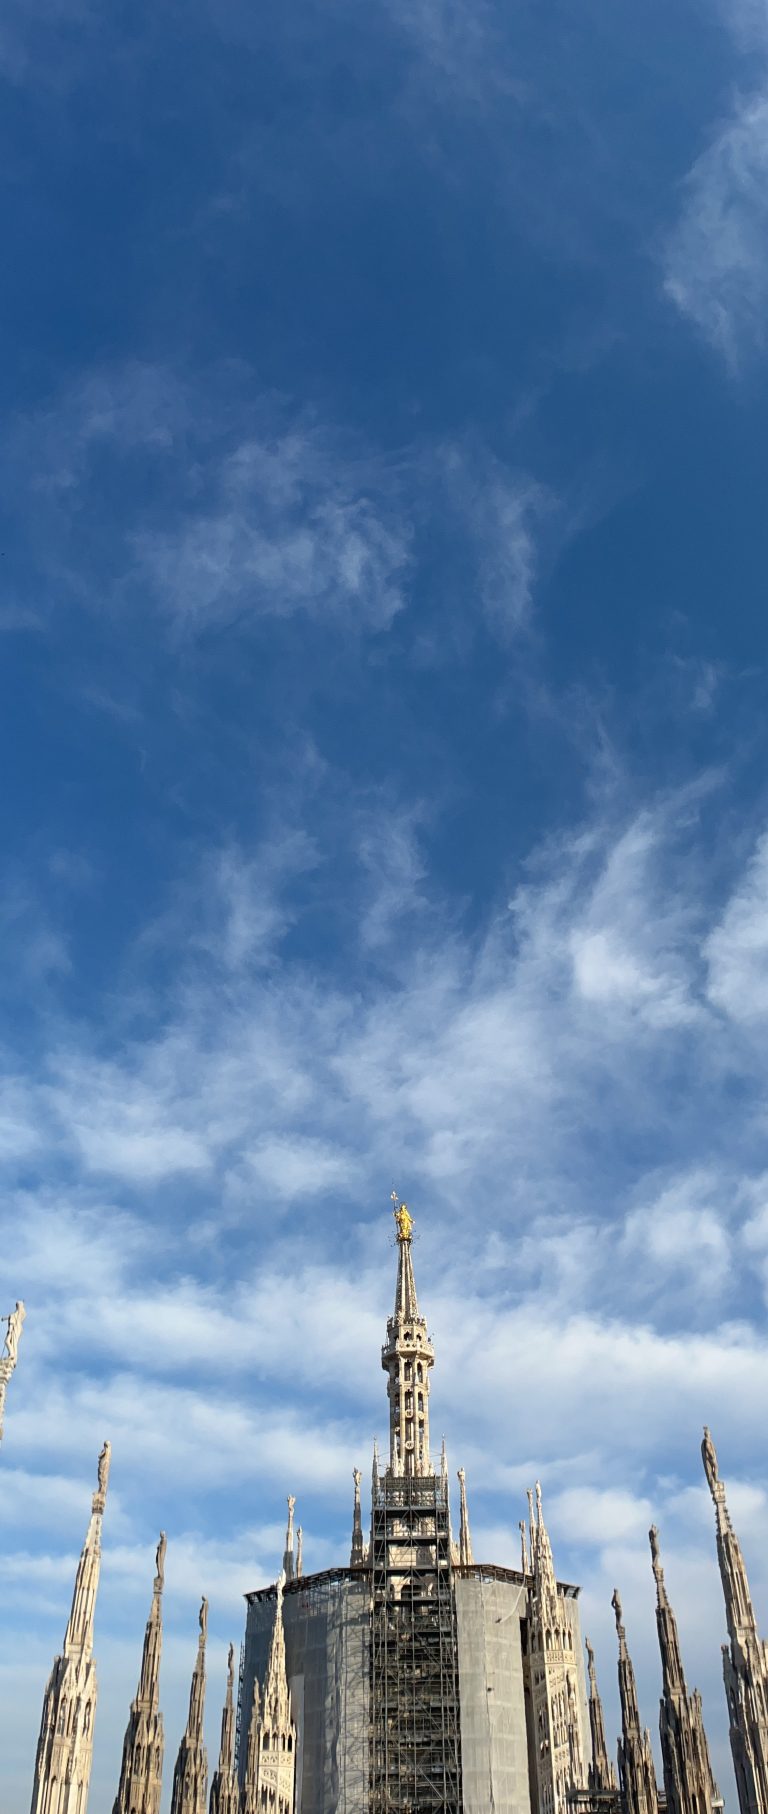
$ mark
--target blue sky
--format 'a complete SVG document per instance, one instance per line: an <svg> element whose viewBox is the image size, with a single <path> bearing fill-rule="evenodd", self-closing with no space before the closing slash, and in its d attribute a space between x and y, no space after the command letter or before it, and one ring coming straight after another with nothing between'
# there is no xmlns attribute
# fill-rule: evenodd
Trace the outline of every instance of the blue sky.
<svg viewBox="0 0 768 1814"><path fill-rule="evenodd" d="M647 1525L657 1521L690 1678L700 1685L721 1788L734 1806L718 1651L725 1627L698 1442L712 1423L765 1630L768 1626L766 1398L768 877L765 699L765 437L768 294L768 13L762 0L567 6L452 0L95 7L89 0L8 0L0 30L3 203L1 665L2 1298L29 1307L2 1443L0 1736L5 1814L24 1814L45 1676L62 1636L100 1445L114 1443L97 1640L101 1683L91 1805L111 1806L162 1524L169 1534L163 1679L168 1783L183 1722L201 1592L211 1599L209 1742L215 1752L229 1638L240 1640L243 1591L275 1576L288 1491L296 1492L308 1570L346 1559L354 1464L367 1468L387 1407L378 1354L394 1280L388 1193L396 1185L417 1216L416 1274L437 1347L432 1428L467 1471L476 1554L514 1562L526 1487L540 1474L558 1567L582 1586L612 1733L617 1723L611 1590L618 1583L649 1725L659 1691Z"/></svg>

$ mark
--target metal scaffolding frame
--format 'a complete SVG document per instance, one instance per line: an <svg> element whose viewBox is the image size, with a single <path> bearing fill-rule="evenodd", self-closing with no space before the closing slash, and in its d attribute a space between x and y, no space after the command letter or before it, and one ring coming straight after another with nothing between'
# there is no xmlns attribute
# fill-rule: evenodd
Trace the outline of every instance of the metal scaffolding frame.
<svg viewBox="0 0 768 1814"><path fill-rule="evenodd" d="M373 1493L371 1545L370 1814L461 1814L462 1798L458 1662L447 1482L436 1475L405 1477L385 1473Z"/></svg>

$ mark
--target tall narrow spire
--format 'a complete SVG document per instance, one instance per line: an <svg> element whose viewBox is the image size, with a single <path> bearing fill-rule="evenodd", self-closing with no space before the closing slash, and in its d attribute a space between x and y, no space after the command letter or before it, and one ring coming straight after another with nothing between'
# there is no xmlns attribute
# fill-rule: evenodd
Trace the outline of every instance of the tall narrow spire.
<svg viewBox="0 0 768 1814"><path fill-rule="evenodd" d="M107 1441L99 1456L97 1490L93 1493L91 1519L78 1567L71 1611L61 1655L55 1659L45 1693L35 1767L31 1814L85 1814L90 1780L97 1684L93 1647L94 1616L100 1574L102 1521L106 1502L111 1450Z"/></svg>
<svg viewBox="0 0 768 1814"><path fill-rule="evenodd" d="M618 1748L619 1778L627 1814L657 1814L658 1796L649 1730L641 1727L634 1668L628 1651L619 1590L615 1590L611 1600L615 1615L619 1647L618 1675L622 1722L622 1734Z"/></svg>
<svg viewBox="0 0 768 1814"><path fill-rule="evenodd" d="M361 1483L362 1477L361 1470L357 1467L353 1469L354 1492L352 1537L350 1559L350 1567L355 1568L363 1566L365 1560L363 1538L361 1504Z"/></svg>
<svg viewBox="0 0 768 1814"><path fill-rule="evenodd" d="M521 1573L525 1577L530 1573L530 1567L527 1537L527 1527L525 1519L519 1521L519 1528L521 1539Z"/></svg>
<svg viewBox="0 0 768 1814"><path fill-rule="evenodd" d="M716 1453L709 1429L705 1427L702 1448L703 1465L715 1507L717 1546L730 1644L722 1646L724 1683L729 1716L730 1739L741 1814L768 1814L768 1663L764 1646L759 1637L744 1560L728 1512L725 1486L719 1475Z"/></svg>
<svg viewBox="0 0 768 1814"><path fill-rule="evenodd" d="M459 1560L461 1566L471 1566L474 1560L472 1550L467 1503L465 1470L460 1468L457 1475L460 1487L460 1523L459 1546Z"/></svg>
<svg viewBox="0 0 768 1814"><path fill-rule="evenodd" d="M288 1509L288 1515L283 1562L283 1570L287 1580L293 1580L295 1575L294 1550L294 1514L296 1501L294 1495L288 1495L287 1501Z"/></svg>
<svg viewBox="0 0 768 1814"><path fill-rule="evenodd" d="M242 1803L243 1814L257 1814L258 1803L261 1719L260 1694L258 1678L254 1675L252 1700L248 1726L246 1749L246 1757Z"/></svg>
<svg viewBox="0 0 768 1814"><path fill-rule="evenodd" d="M264 1808L271 1814L293 1814L296 1752L296 1731L286 1670L285 1644L282 1605L285 1575L281 1573L276 1588L276 1606L263 1692L259 1697L258 1681L254 1681L254 1696L249 1727L243 1809L245 1814L255 1814Z"/></svg>
<svg viewBox="0 0 768 1814"><path fill-rule="evenodd" d="M234 1675L234 1646L230 1644L228 1654L228 1667L226 1693L221 1725L221 1738L218 1765L213 1777L211 1788L209 1814L239 1814L240 1795L234 1755L235 1722L233 1697Z"/></svg>
<svg viewBox="0 0 768 1814"><path fill-rule="evenodd" d="M26 1314L25 1306L22 1300L17 1300L14 1311L0 1320L0 1325L5 1323L6 1331L3 1343L3 1351L0 1357L0 1441L2 1440L4 1411L7 1387L17 1364L19 1343Z"/></svg>
<svg viewBox="0 0 768 1814"><path fill-rule="evenodd" d="M171 1814L206 1814L208 1768L203 1733L205 1690L205 1652L207 1633L208 1601L203 1597L199 1615L198 1651L192 1678L187 1725L180 1744L175 1767L171 1803Z"/></svg>
<svg viewBox="0 0 768 1814"><path fill-rule="evenodd" d="M589 1711L592 1755L588 1773L588 1788L593 1795L611 1793L618 1790L614 1766L608 1755L603 1709L597 1683L594 1651L587 1637L585 1641L588 1659L589 1699Z"/></svg>
<svg viewBox="0 0 768 1814"><path fill-rule="evenodd" d="M537 1789L539 1814L565 1814L568 1790L584 1788L584 1747L579 1707L580 1695L572 1633L564 1596L557 1583L549 1535L544 1521L541 1486L536 1482L536 1514L534 1519L533 1496L529 1493L532 1539L532 1573L528 1580L529 1676L533 1728L537 1736Z"/></svg>
<svg viewBox="0 0 768 1814"><path fill-rule="evenodd" d="M156 1554L156 1568L151 1605L145 1631L140 1677L136 1696L132 1701L124 1740L120 1778L112 1814L159 1814L164 1747L163 1722L159 1707L159 1672L162 1642L162 1600L166 1546L166 1534L161 1532Z"/></svg>
<svg viewBox="0 0 768 1814"><path fill-rule="evenodd" d="M394 1311L387 1324L387 1341L382 1351L382 1366L388 1376L388 1393L390 1412L390 1472L394 1475L419 1476L432 1475L429 1447L429 1371L434 1363L434 1352L428 1335L426 1321L419 1313L411 1254L413 1221L406 1205L393 1193L394 1213L398 1251L398 1268Z"/></svg>
<svg viewBox="0 0 768 1814"><path fill-rule="evenodd" d="M653 1570L657 1595L656 1616L662 1663L663 1689L660 1704L660 1736L668 1814L706 1814L721 1802L712 1772L703 1721L701 1697L696 1690L689 1696L684 1674L676 1620L668 1598L661 1562L657 1529L654 1525L649 1532Z"/></svg>

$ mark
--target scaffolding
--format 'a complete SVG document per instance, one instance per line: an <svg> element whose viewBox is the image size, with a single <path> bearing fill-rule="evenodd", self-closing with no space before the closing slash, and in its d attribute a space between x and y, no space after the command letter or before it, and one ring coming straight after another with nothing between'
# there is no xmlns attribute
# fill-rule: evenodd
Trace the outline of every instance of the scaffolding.
<svg viewBox="0 0 768 1814"><path fill-rule="evenodd" d="M370 1814L461 1814L462 1800L458 1660L447 1484L440 1476L394 1476L388 1471L374 1488L371 1531Z"/></svg>

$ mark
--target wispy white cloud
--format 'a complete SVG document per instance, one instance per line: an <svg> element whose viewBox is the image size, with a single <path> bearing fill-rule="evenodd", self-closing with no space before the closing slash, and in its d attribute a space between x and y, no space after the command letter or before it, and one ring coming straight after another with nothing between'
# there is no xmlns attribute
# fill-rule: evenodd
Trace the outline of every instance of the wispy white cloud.
<svg viewBox="0 0 768 1814"><path fill-rule="evenodd" d="M768 303L767 202L768 150L768 94L762 89L739 99L705 151L697 158L683 184L681 215L666 245L664 287L669 297L735 373L747 357L764 349L766 307Z"/></svg>
<svg viewBox="0 0 768 1814"><path fill-rule="evenodd" d="M706 942L705 953L709 968L709 993L714 1004L734 1020L749 1023L763 1019L768 1008L768 836L763 834L759 839L745 872L735 887L719 922L712 930Z"/></svg>
<svg viewBox="0 0 768 1814"><path fill-rule="evenodd" d="M360 442L343 427L257 389L253 374L242 371L236 393L231 370L185 377L165 365L138 364L86 373L51 403L9 427L1 455L23 501L18 520L42 575L33 609L41 626L46 616L45 596L129 622L152 606L177 650L214 627L245 635L261 622L309 618L341 637L383 635L423 591L420 538L427 523L450 521L450 548L444 555L442 637L453 635L452 620L470 633L482 621L504 642L528 628L543 554L550 565L564 532L564 515L552 493L522 468L508 466L478 441L415 441L392 455ZM136 708L94 683L87 696L131 724ZM139 491L128 481L140 456L149 482ZM32 601L20 599L14 611L28 612Z"/></svg>
<svg viewBox="0 0 768 1814"><path fill-rule="evenodd" d="M140 565L162 605L172 613L178 626L193 629L212 619L227 620L242 613L280 617L304 610L376 630L386 630L405 602L403 590L409 558L409 531L392 510L383 513L380 487L377 500L368 493L365 470L340 460L318 431L308 428L291 431L276 442L245 441L211 473L214 507L196 506L171 529L139 531L134 539Z"/></svg>

